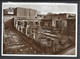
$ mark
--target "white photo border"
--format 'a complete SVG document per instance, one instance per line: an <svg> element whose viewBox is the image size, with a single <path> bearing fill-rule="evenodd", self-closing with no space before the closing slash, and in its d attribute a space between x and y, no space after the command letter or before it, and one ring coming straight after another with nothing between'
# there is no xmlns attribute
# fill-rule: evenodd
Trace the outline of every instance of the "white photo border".
<svg viewBox="0 0 80 59"><path fill-rule="evenodd" d="M36 57L34 56L39 57L77 57L77 39L78 41L77 36L78 23L78 3L57 3L60 4L76 4L77 5L76 18L76 25L75 23L76 26L75 33L76 31L75 36L75 44L76 42L75 47L75 55L43 55L31 54L3 54L3 5L7 3L11 3L11 4L14 3L35 3L33 2L8 2L4 3L6 2L2 2L2 29L1 27L2 31L1 36L2 34L1 39L1 56L31 56ZM35 2L38 3L40 2ZM48 3L48 2L47 1L47 3ZM53 4L54 4L54 3L53 2Z"/></svg>

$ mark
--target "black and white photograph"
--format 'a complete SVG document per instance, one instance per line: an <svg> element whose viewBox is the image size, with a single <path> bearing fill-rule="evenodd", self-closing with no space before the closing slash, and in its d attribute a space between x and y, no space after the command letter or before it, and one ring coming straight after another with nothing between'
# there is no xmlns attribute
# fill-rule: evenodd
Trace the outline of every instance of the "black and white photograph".
<svg viewBox="0 0 80 59"><path fill-rule="evenodd" d="M17 2L6 2L2 3L2 30L1 51L2 56L54 56L52 57L57 56L66 57L64 56L71 57L77 57L77 15L78 17L77 10L77 3L41 3L35 2L37 3L29 2L21 2L23 3Z"/></svg>

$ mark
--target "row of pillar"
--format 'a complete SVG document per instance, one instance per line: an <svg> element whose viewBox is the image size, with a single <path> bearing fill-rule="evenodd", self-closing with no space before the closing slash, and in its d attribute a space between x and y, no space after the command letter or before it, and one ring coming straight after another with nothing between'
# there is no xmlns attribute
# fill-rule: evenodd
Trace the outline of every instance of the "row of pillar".
<svg viewBox="0 0 80 59"><path fill-rule="evenodd" d="M27 22L28 23L29 21L24 20L26 21L22 20L14 20L14 27L19 31L22 33L23 33L23 28L27 28L24 30L26 31L25 35L29 36L28 35L27 31L28 32L29 25L32 27L34 26L35 28L34 24L35 26L35 21L33 19L33 25L30 24L25 24L28 26L24 27L24 22ZM31 34L30 32L31 36L33 34L33 39L35 39L36 38L35 29L33 33L32 30L33 31L31 28ZM18 22L22 22L22 24L20 25L18 25ZM38 21L38 24L40 28L40 21Z"/></svg>
<svg viewBox="0 0 80 59"><path fill-rule="evenodd" d="M23 33L24 23L25 21L21 20L14 20L14 27L19 31ZM26 36L27 34L27 29L28 25L26 23L27 26L25 32L26 30ZM22 24L20 25L18 25L18 22L22 22ZM26 22L27 22L28 21L26 21Z"/></svg>

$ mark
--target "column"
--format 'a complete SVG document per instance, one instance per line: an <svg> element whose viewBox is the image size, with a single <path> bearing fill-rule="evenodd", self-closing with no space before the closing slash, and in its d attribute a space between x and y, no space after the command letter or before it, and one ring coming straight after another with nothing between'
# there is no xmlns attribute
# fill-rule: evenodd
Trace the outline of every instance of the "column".
<svg viewBox="0 0 80 59"><path fill-rule="evenodd" d="M29 25L27 25L26 32L27 37L28 35L28 29Z"/></svg>
<svg viewBox="0 0 80 59"><path fill-rule="evenodd" d="M18 22L18 21L16 21L16 28L17 30Z"/></svg>
<svg viewBox="0 0 80 59"><path fill-rule="evenodd" d="M26 36L27 34L27 26L26 28Z"/></svg>
<svg viewBox="0 0 80 59"><path fill-rule="evenodd" d="M18 32L19 30L19 25L18 27Z"/></svg>
<svg viewBox="0 0 80 59"><path fill-rule="evenodd" d="M26 27L26 36L27 34L28 24L28 20L27 22Z"/></svg>
<svg viewBox="0 0 80 59"><path fill-rule="evenodd" d="M34 29L33 38L35 41L35 31Z"/></svg>
<svg viewBox="0 0 80 59"><path fill-rule="evenodd" d="M22 22L21 31L23 34L24 23L23 19Z"/></svg>
<svg viewBox="0 0 80 59"><path fill-rule="evenodd" d="M21 26L21 31L23 34L23 26Z"/></svg>

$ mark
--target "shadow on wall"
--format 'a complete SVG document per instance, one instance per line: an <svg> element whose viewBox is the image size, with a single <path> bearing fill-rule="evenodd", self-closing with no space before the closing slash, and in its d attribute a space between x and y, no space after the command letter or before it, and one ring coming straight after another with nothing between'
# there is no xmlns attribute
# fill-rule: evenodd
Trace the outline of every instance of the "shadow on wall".
<svg viewBox="0 0 80 59"><path fill-rule="evenodd" d="M4 23L5 29L12 28L14 25L14 19L13 18L9 20L5 22Z"/></svg>

